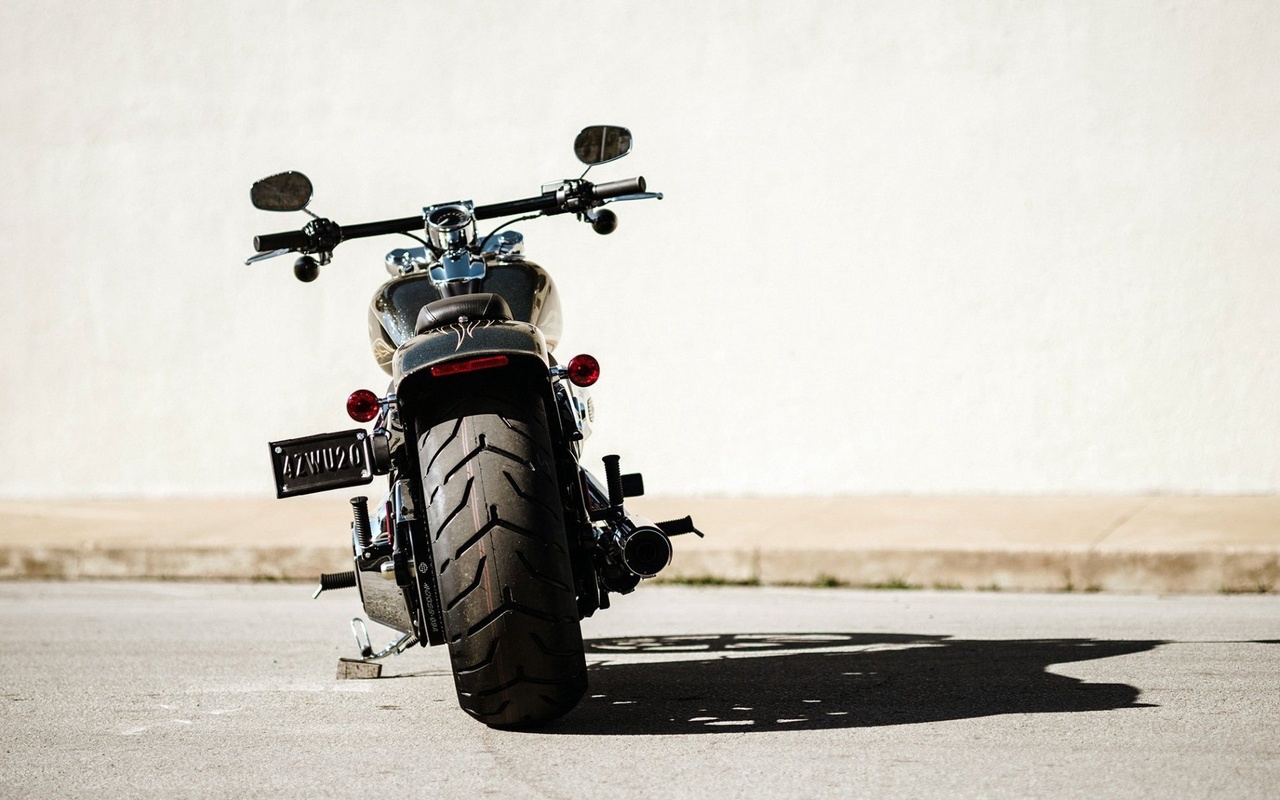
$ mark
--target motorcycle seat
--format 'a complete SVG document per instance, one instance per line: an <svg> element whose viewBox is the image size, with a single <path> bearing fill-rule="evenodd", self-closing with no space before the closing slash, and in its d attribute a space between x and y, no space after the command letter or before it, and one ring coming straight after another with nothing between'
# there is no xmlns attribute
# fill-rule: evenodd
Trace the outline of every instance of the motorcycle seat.
<svg viewBox="0 0 1280 800"><path fill-rule="evenodd" d="M459 323L463 321L470 322L481 320L512 320L513 316L508 304L501 296L491 293L476 293L439 299L427 304L420 310L415 325L415 335L419 335L427 331Z"/></svg>

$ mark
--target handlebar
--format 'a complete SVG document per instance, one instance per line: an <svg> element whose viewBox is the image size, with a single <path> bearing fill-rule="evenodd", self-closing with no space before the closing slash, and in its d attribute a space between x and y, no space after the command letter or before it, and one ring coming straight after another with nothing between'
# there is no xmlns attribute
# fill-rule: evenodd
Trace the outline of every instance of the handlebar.
<svg viewBox="0 0 1280 800"><path fill-rule="evenodd" d="M557 192L547 192L540 196L475 207L473 213L476 220L482 220L533 213L552 215L564 213L570 210ZM339 227L342 241L394 233L408 233L421 229L424 223L422 215ZM285 249L305 252L313 248L313 238L304 229L254 236L254 248L259 253ZM646 184L642 175L634 178L599 184L585 184L585 194L591 201L600 201L646 191Z"/></svg>
<svg viewBox="0 0 1280 800"><path fill-rule="evenodd" d="M555 192L551 192L536 197L476 207L473 212L476 220L481 220L539 212L551 214L558 213L559 201Z"/></svg>

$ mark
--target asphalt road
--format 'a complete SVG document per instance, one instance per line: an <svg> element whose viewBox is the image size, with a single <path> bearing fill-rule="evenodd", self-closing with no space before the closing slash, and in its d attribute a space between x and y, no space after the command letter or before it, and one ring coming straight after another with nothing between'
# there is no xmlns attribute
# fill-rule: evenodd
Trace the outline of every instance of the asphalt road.
<svg viewBox="0 0 1280 800"><path fill-rule="evenodd" d="M356 655L345 624L360 611L354 593L331 593L314 602L301 584L8 583L0 583L0 795L5 797L232 796L348 797L373 796L608 798L665 797L1274 797L1280 784L1280 596L1176 597L796 589L645 587L584 624L592 666L590 695L572 715L542 732L501 732L482 727L457 709L445 651L417 649L389 660L382 680L336 681L337 658ZM378 644L391 637L373 625Z"/></svg>

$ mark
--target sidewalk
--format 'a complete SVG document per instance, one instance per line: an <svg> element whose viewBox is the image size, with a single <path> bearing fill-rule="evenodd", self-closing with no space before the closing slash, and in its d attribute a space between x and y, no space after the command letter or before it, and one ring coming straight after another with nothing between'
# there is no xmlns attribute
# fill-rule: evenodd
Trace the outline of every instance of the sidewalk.
<svg viewBox="0 0 1280 800"><path fill-rule="evenodd" d="M675 540L676 557L662 579L701 582L1032 590L1188 593L1280 591L1280 496L1242 497L926 497L634 499L627 506L657 521L690 514L708 537L682 536ZM314 580L320 573L349 569L349 506L338 493L291 499L58 502L0 501L0 578L108 578Z"/></svg>

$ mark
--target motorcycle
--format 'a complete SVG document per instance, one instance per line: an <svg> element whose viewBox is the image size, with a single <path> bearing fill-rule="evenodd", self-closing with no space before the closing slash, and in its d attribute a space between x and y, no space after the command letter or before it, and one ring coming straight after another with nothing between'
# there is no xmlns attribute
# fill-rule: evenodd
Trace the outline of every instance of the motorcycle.
<svg viewBox="0 0 1280 800"><path fill-rule="evenodd" d="M523 236L507 226L536 218L571 214L604 235L618 226L610 203L663 198L648 190L643 177L594 184L585 177L592 168L624 157L633 147L629 129L592 125L576 137L573 151L586 168L580 177L543 185L538 196L487 205L458 201L428 206L417 216L345 226L308 211L314 187L302 172L284 172L253 183L250 201L260 210L307 213L313 218L300 230L256 236L249 264L295 252L294 275L305 283L314 280L344 240L399 233L418 240L419 246L391 250L384 260L392 278L377 289L368 310L369 334L375 359L391 379L385 396L359 389L346 400L349 417L373 429L359 428L269 443L278 498L363 485L385 475L389 488L370 511L366 496L351 497L353 570L321 576L316 595L331 589L358 588L367 617L400 633L399 638L375 654L359 618L352 623L364 665L412 647L447 644L460 708L491 727L526 726L552 721L574 708L588 685L580 620L610 606L610 594L627 594L670 564L673 537L698 532L690 517L655 523L625 509L624 499L644 494L642 475L621 473L618 456L605 456L603 482L580 463L583 441L590 435L595 412L589 389L601 375L598 361L587 353L562 363L552 354L563 328L560 302L549 272L524 256ZM512 217L481 237L476 223Z"/></svg>

